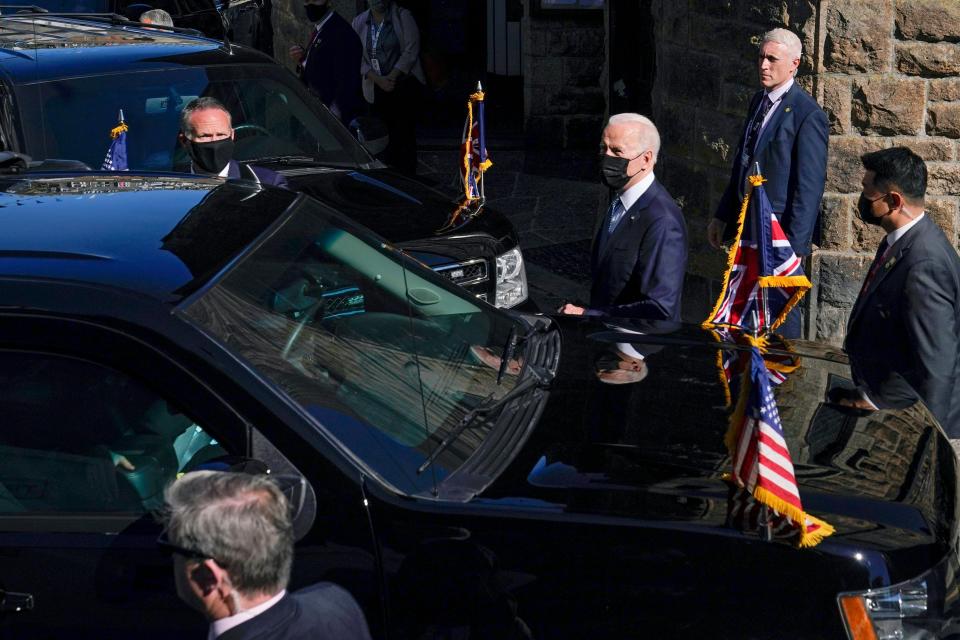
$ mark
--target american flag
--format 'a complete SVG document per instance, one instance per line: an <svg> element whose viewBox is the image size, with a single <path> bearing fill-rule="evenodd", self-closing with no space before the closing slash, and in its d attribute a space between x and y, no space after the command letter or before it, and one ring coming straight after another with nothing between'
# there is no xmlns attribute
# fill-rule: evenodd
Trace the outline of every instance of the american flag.
<svg viewBox="0 0 960 640"><path fill-rule="evenodd" d="M728 266L721 294L705 326L733 326L759 333L773 330L783 322L789 312L811 286L803 271L800 258L795 254L765 193L762 176L749 176L751 188L742 204L735 241L728 256Z"/></svg>
<svg viewBox="0 0 960 640"><path fill-rule="evenodd" d="M749 367L744 373L737 406L732 416L726 440L733 462L731 478L736 487L741 488L754 500L772 510L771 522L784 518L796 532L798 547L814 546L834 531L831 525L804 513L791 457L783 431L764 359L757 347L752 347Z"/></svg>
<svg viewBox="0 0 960 640"><path fill-rule="evenodd" d="M118 118L118 125L112 129L110 133L112 140L101 167L101 170L108 171L128 171L127 152L127 148L126 144L128 127L124 121L123 111L120 110Z"/></svg>
<svg viewBox="0 0 960 640"><path fill-rule="evenodd" d="M466 200L475 200L484 197L482 186L482 175L492 164L487 153L485 138L484 113L484 103L485 95L478 83L477 91L470 95L467 104L467 117L464 127L461 146L460 171Z"/></svg>

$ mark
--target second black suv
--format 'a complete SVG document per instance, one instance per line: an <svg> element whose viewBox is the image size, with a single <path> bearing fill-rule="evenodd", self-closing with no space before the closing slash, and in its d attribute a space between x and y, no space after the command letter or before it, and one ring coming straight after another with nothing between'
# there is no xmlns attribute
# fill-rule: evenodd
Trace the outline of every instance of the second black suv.
<svg viewBox="0 0 960 640"><path fill-rule="evenodd" d="M74 166L100 167L110 143L109 133L122 109L129 128L126 139L130 171L178 171L190 164L177 139L181 109L197 96L214 96L230 109L237 138L235 159L280 171L294 189L317 197L382 235L430 267L490 303L500 307L514 307L528 300L524 261L514 229L506 217L480 205L462 207L439 192L387 168L369 155L342 124L305 90L295 76L259 52L203 38L108 21L39 14L14 14L0 17L0 148L46 161L43 170L54 168L51 159L70 160Z"/></svg>

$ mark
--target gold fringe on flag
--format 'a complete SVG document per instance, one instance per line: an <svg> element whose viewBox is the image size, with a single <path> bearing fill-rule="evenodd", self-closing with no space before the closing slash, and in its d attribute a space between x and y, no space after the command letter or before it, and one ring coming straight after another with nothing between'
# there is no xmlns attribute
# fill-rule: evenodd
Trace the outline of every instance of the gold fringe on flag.
<svg viewBox="0 0 960 640"><path fill-rule="evenodd" d="M111 128L110 134L112 139L116 139L120 134L128 131L128 125L124 122L122 122L112 129Z"/></svg>

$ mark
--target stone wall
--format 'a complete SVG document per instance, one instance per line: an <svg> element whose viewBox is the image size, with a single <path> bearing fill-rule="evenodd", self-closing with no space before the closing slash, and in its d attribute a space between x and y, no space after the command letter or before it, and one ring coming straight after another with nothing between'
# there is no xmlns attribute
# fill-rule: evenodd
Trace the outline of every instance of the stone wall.
<svg viewBox="0 0 960 640"><path fill-rule="evenodd" d="M522 26L522 71L524 78L524 108L525 130L528 146L536 148L569 149L595 148L598 143L606 109L605 80L605 45L603 13L599 11L574 11L531 14L531 2L527 1Z"/></svg>
<svg viewBox="0 0 960 640"><path fill-rule="evenodd" d="M818 337L836 342L843 338L846 319L883 232L858 220L855 211L862 173L859 155L875 149L898 145L908 146L926 160L929 173L927 210L956 245L960 166L957 153L957 140L960 136L960 77L960 30L960 3L935 0L832 0L823 3L826 24L821 71L823 89L821 100L831 122L830 157L823 209L823 241L819 257L820 285L815 329Z"/></svg>
<svg viewBox="0 0 960 640"><path fill-rule="evenodd" d="M808 269L815 286L807 301L807 336L837 343L843 340L846 320L882 233L856 220L855 207L862 171L859 156L867 151L900 144L911 147L927 161L930 174L928 209L950 238L956 243L960 168L956 141L960 136L960 77L960 28L960 3L923 0L692 0L687 2L656 0L658 73L654 93L654 116L664 139L661 175L674 196L682 202L690 230L691 253L684 313L687 320L701 320L717 295L723 271L723 256L706 245L704 229L728 180L730 167L750 95L758 88L755 67L757 38L767 29L784 25L800 35L805 48L797 81L821 102L830 119L831 131L827 179L821 217L822 242Z"/></svg>

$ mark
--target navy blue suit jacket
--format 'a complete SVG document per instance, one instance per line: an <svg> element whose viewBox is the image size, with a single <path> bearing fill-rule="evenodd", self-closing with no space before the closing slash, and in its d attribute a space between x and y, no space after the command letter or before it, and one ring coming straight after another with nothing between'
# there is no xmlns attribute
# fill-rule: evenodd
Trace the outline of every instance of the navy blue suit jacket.
<svg viewBox="0 0 960 640"><path fill-rule="evenodd" d="M228 179L248 179L268 185L289 188L288 182L284 176L278 173L265 168L251 165L241 165L232 159L229 163L228 175Z"/></svg>
<svg viewBox="0 0 960 640"><path fill-rule="evenodd" d="M360 68L363 51L363 46L359 37L350 24L335 11L323 26L318 36L311 33L311 42L305 54L305 63L300 69L300 77L304 84L328 107L336 110L344 124L349 124L352 119L360 114L362 94Z"/></svg>
<svg viewBox="0 0 960 640"><path fill-rule="evenodd" d="M858 298L850 315L844 347L849 354L855 382L863 388L871 400L880 408L901 408L912 404L920 397L951 438L960 438L960 257L928 213L897 242L866 290Z"/></svg>
<svg viewBox="0 0 960 640"><path fill-rule="evenodd" d="M606 219L602 221L594 242L591 265L593 280L588 315L601 315L676 320L680 319L681 298L687 258L687 243L686 226L681 212L668 191L655 179L645 193L626 211L612 235L603 242Z"/></svg>
<svg viewBox="0 0 960 640"><path fill-rule="evenodd" d="M218 637L219 640L370 640L369 630L361 609L349 592L332 583L320 583L285 596L277 603L259 615L227 631Z"/></svg>
<svg viewBox="0 0 960 640"><path fill-rule="evenodd" d="M813 98L795 83L784 96L758 140L754 155L743 161L747 130L765 92L757 92L751 101L745 125L733 159L731 178L717 208L715 217L727 223L726 236L732 239L745 189L746 177L752 173L754 163L759 163L761 173L767 180L764 186L774 211L778 213L781 224L796 254L800 256L808 255L816 227L825 183L829 129L827 116Z"/></svg>

